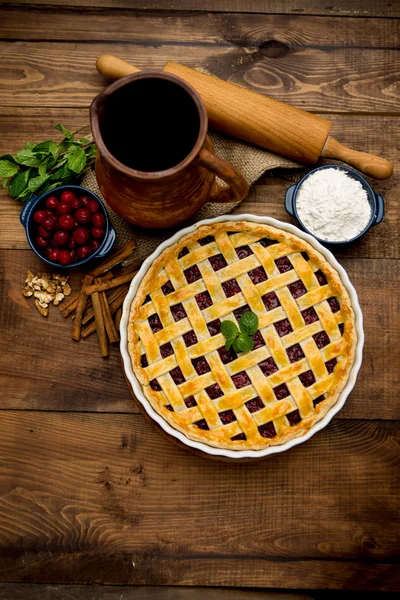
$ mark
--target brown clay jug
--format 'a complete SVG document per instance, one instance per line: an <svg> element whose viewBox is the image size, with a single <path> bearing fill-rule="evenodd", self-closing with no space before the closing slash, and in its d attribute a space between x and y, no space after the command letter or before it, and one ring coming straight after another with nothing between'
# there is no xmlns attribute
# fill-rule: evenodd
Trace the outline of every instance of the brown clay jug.
<svg viewBox="0 0 400 600"><path fill-rule="evenodd" d="M143 71L114 82L95 98L90 109L91 124L94 140L97 146L96 175L101 192L113 210L127 221L146 228L163 228L175 225L189 218L206 202L229 202L240 201L247 195L249 186L243 175L234 167L213 153L211 142L207 136L208 122L206 110L197 92L189 85L178 77L164 72ZM221 187L214 181L217 174L228 186Z"/></svg>

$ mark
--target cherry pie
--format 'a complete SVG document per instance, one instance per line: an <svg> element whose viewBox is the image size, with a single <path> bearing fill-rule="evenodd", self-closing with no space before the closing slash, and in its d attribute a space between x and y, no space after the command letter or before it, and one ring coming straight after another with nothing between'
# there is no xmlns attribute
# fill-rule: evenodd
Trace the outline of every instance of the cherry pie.
<svg viewBox="0 0 400 600"><path fill-rule="evenodd" d="M202 226L162 252L142 279L131 306L129 324L129 351L134 372L152 406L168 423L191 439L216 447L236 450L265 448L305 434L336 402L347 381L354 358L356 335L353 312L348 294L334 268L313 247L297 236L270 226L249 222L230 222ZM225 348L225 339L221 332L221 320L238 321L248 309L259 315L259 330L253 335L254 347L250 352L238 354Z"/></svg>

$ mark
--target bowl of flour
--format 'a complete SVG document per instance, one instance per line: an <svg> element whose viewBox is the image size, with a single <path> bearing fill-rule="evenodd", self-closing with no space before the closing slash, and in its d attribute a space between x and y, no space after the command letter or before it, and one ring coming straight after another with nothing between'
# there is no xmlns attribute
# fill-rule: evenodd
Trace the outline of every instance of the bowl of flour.
<svg viewBox="0 0 400 600"><path fill-rule="evenodd" d="M321 242L327 244L342 244L351 242L359 238L367 232L369 228L381 222L384 215L384 200L379 194L375 193L367 181L356 171L348 167L336 165L326 165L310 171L299 183L288 188L285 197L285 208L290 215L295 216L304 230L312 235Z"/></svg>

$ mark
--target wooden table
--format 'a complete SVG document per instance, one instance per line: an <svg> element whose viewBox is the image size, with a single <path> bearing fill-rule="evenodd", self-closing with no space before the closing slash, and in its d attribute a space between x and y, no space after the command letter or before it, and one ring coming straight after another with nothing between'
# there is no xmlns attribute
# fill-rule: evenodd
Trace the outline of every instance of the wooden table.
<svg viewBox="0 0 400 600"><path fill-rule="evenodd" d="M20 293L28 268L37 273L42 266L29 249L19 218L20 205L1 191L1 360L0 582L90 583L174 586L220 586L252 588L399 590L399 449L399 204L399 51L400 8L396 2L326 2L293 0L264 2L260 0L150 0L133 3L128 0L38 0L33 4L15 0L0 10L0 154L18 151L26 142L52 138L56 122L74 129L88 122L88 104L107 82L95 71L96 56L111 52L143 68L161 68L168 59L203 68L217 75L332 119L334 137L356 148L385 156L396 164L391 180L371 183L386 199L386 219L358 243L337 253L358 292L365 319L366 340L363 366L355 389L337 418L310 441L284 454L251 464L228 464L195 457L164 439L146 422L131 399L123 377L117 348L108 361L100 358L94 336L78 344L70 340L70 324L53 308L47 322ZM288 219L283 207L284 190L289 184L284 172L262 179L237 211ZM72 274L73 287L78 287L81 273Z"/></svg>

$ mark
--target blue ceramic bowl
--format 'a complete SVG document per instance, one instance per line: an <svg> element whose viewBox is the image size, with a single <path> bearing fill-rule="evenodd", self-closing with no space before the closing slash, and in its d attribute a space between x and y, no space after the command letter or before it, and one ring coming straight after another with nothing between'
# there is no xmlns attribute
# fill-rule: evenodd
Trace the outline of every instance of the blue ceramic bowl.
<svg viewBox="0 0 400 600"><path fill-rule="evenodd" d="M358 239L366 233L371 227L376 225L382 221L384 214L384 201L383 197L375 193L365 178L361 176L358 172L346 166L330 164L315 169L311 171L296 184L289 187L286 191L284 203L286 211L292 216L296 217L303 230L310 234L323 244L336 245L341 245L350 243ZM369 222L364 229L356 236L350 240L340 241L329 241L318 237L303 224L297 212L296 204L297 194L304 181L314 173L329 168L333 168L344 171L347 175L360 182L367 194L371 209L371 216Z"/></svg>
<svg viewBox="0 0 400 600"><path fill-rule="evenodd" d="M70 268L82 265L92 260L106 256L111 249L115 241L116 236L115 231L110 222L107 212L101 199L95 194L89 190L81 186L75 185L64 185L50 190L39 196L34 196L25 202L24 206L20 214L20 221L25 228L28 241L32 249L39 258L56 269ZM85 195L92 199L97 200L106 219L105 236L98 249L85 259L80 260L65 266L47 259L35 245L34 241L37 225L33 219L33 215L36 210L45 209L46 199L50 196L56 195L58 198L64 190L73 192L78 196Z"/></svg>

